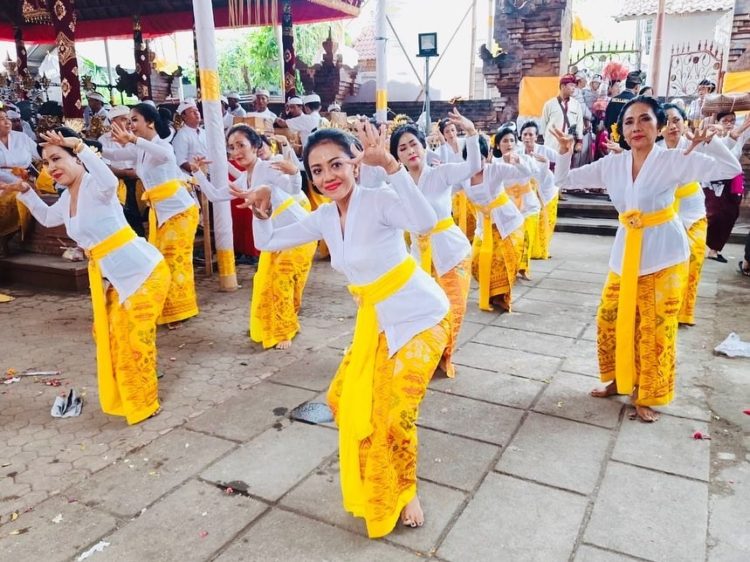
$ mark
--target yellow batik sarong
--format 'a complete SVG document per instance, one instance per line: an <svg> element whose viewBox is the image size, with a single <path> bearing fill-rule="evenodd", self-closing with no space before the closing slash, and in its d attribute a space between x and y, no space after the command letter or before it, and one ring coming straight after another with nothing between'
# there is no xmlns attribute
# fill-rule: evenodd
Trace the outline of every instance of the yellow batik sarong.
<svg viewBox="0 0 750 562"><path fill-rule="evenodd" d="M163 324L177 322L196 316L199 312L195 287L193 264L194 239L199 220L199 212L197 206L193 206L188 209L170 218L156 229L155 245L164 257L171 274L171 282L168 295L158 324ZM156 216L153 207L150 212L150 216ZM150 232L149 241L153 237Z"/></svg>
<svg viewBox="0 0 750 562"><path fill-rule="evenodd" d="M688 264L688 273L686 277L681 308L679 315L679 323L692 325L695 324L695 319L694 314L702 268L705 259L707 230L708 225L707 218L703 217L691 225L687 232L690 250L690 256Z"/></svg>
<svg viewBox="0 0 750 562"><path fill-rule="evenodd" d="M301 246L278 252L261 252L256 273L254 277L250 311L250 326L249 333L252 340L262 344L265 349L271 348L283 341L290 341L295 337L300 328L298 316L304 290L318 243L312 242Z"/></svg>
<svg viewBox="0 0 750 562"><path fill-rule="evenodd" d="M448 319L415 336L390 358L385 333L375 334L374 369L371 382L371 413L368 421L371 425L371 432L359 442L354 452L358 462L358 472L354 475L361 485L361 498L354 511L348 505L345 491L345 508L365 520L369 538L384 537L393 530L403 509L416 495L418 445L416 424L421 401L449 338ZM327 399L340 428L346 399L344 391L348 383L347 378L358 374L348 370L352 357L351 349L345 356L328 390ZM342 460L342 488L345 468Z"/></svg>
<svg viewBox="0 0 750 562"><path fill-rule="evenodd" d="M452 196L452 215L456 224L467 237L469 241L473 241L476 227L476 212L474 206L463 191L459 191Z"/></svg>
<svg viewBox="0 0 750 562"><path fill-rule="evenodd" d="M491 228L491 234L493 242L488 282L488 303L499 300L499 305L507 311L511 311L512 295L512 289L515 283L518 269L519 257L523 247L524 239L524 233L522 228L516 229L503 239L497 227L492 223ZM480 265L482 243L482 237L476 236L472 246L472 275L481 284ZM487 310L492 310L492 306L488 306Z"/></svg>
<svg viewBox="0 0 750 562"><path fill-rule="evenodd" d="M539 213L539 223L537 236L531 252L531 259L541 259L545 260L550 258L550 247L557 219L558 205L558 194L546 204Z"/></svg>
<svg viewBox="0 0 750 562"><path fill-rule="evenodd" d="M531 278L530 271L530 261L532 248L536 242L538 232L539 220L539 213L535 213L525 217L523 226L524 236L523 248L519 259L518 272L525 274L526 278Z"/></svg>
<svg viewBox="0 0 750 562"><path fill-rule="evenodd" d="M452 357L456 347L466 310L471 281L471 269L472 261L470 257L466 259L440 277L435 277L437 281L449 299L450 307L450 338L443 355L443 366L447 376L451 378L455 377L455 368L452 362Z"/></svg>
<svg viewBox="0 0 750 562"><path fill-rule="evenodd" d="M110 286L106 294L112 367L112 377L105 379L99 378L99 393L103 411L111 415L124 416L130 426L148 418L159 409L157 371L156 323L161 313L170 285L170 274L166 261L161 261L140 288L120 305L117 290Z"/></svg>
<svg viewBox="0 0 750 562"><path fill-rule="evenodd" d="M664 406L673 400L675 384L675 355L679 313L684 281L687 271L686 262L638 278L636 300L634 369L632 373L632 388L636 389L634 404L642 406ZM610 270L605 284L597 316L597 345L601 382L617 381L619 390L619 371L616 367L617 347L619 343L616 329L620 307L621 277Z"/></svg>
<svg viewBox="0 0 750 562"><path fill-rule="evenodd" d="M32 217L30 211L22 202L17 199L18 192L0 192L0 237L4 237L14 233L20 230L22 240L28 232ZM12 167L9 171L20 180L24 180L28 179L28 173L24 168Z"/></svg>
<svg viewBox="0 0 750 562"><path fill-rule="evenodd" d="M256 273L254 277L250 309L249 335L252 340L263 345L266 350L283 341L291 341L300 329L298 315L301 305L303 293L318 243L311 242L301 246L278 252L261 252ZM295 204L295 200L290 198L272 213L272 218L276 217Z"/></svg>

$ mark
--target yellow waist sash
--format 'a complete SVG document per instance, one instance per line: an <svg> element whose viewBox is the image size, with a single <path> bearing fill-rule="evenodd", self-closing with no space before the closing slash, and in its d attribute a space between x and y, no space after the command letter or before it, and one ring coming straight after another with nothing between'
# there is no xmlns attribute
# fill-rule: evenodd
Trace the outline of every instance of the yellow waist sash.
<svg viewBox="0 0 750 562"><path fill-rule="evenodd" d="M524 184L516 184L506 187L505 186L505 191L520 211L523 207L523 195L532 191L532 187L531 182L528 182Z"/></svg>
<svg viewBox="0 0 750 562"><path fill-rule="evenodd" d="M291 197L283 202L277 209L272 212L271 218L274 218L280 215L294 205L296 201Z"/></svg>
<svg viewBox="0 0 750 562"><path fill-rule="evenodd" d="M457 204L457 213L458 225L461 230L465 234L467 234L468 222L468 207L467 196L463 191L459 191L454 197Z"/></svg>
<svg viewBox="0 0 750 562"><path fill-rule="evenodd" d="M348 288L358 305L358 310L353 339L350 349L350 361L344 376L338 416L341 487L345 509L357 516L363 516L366 501L360 473L360 442L372 433L372 414L373 388L376 353L379 336L379 329L375 305L387 299L404 287L417 269L417 262L410 256L370 284L355 286L351 284Z"/></svg>
<svg viewBox="0 0 750 562"><path fill-rule="evenodd" d="M184 182L174 179L163 183L151 189L146 190L142 196L142 200L147 202L151 209L149 213L149 230L148 241L153 244L156 244L158 223L155 207L155 204L174 196L182 186L184 188Z"/></svg>
<svg viewBox="0 0 750 562"><path fill-rule="evenodd" d="M110 345L108 315L106 307L106 301L103 280L99 264L100 260L138 237L130 226L126 226L86 251L88 258L88 272L93 312L97 365L97 373L99 381L112 380L113 376Z"/></svg>
<svg viewBox="0 0 750 562"><path fill-rule="evenodd" d="M455 225L452 217L447 217L438 221L436 225L429 233L418 236L417 241L420 253L420 266L429 274L431 274L432 268L432 254L431 239L432 235L449 230L449 229Z"/></svg>
<svg viewBox="0 0 750 562"><path fill-rule="evenodd" d="M482 215L483 226L483 230L479 256L479 305L480 309L490 311L492 310L489 301L491 270L493 250L493 244L491 211L496 208L511 202L510 198L504 190L497 198L487 205L483 206L475 205L476 210Z"/></svg>
<svg viewBox="0 0 750 562"><path fill-rule="evenodd" d="M675 200L673 204L675 212L679 212L680 208L681 201L683 198L690 197L696 194L701 188L699 182L694 182L687 184L680 187L675 191Z"/></svg>
<svg viewBox="0 0 750 562"><path fill-rule="evenodd" d="M625 228L624 248L616 324L616 386L619 394L629 394L633 391L635 367L635 325L639 270L644 229L655 227L673 220L677 215L672 205L658 211L645 213L635 209L619 215L619 221Z"/></svg>

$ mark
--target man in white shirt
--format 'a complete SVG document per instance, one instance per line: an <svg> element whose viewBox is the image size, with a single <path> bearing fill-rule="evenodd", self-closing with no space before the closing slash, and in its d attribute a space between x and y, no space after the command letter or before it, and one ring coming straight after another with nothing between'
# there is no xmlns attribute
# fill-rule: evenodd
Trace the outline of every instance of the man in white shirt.
<svg viewBox="0 0 750 562"><path fill-rule="evenodd" d="M716 84L707 79L703 79L699 84L697 89L698 97L691 102L687 110L687 116L690 121L700 121L703 119L702 110L707 94L713 94L716 89Z"/></svg>
<svg viewBox="0 0 750 562"><path fill-rule="evenodd" d="M206 135L204 130L200 127L201 119L200 113L194 100L189 99L182 102L177 109L177 113L181 115L183 122L183 126L178 130L173 139L172 144L175 153L176 161L180 167L190 175L191 169L190 163L195 156L207 156Z"/></svg>
<svg viewBox="0 0 750 562"><path fill-rule="evenodd" d="M255 93L254 106L254 111L247 114L250 117L257 117L268 120L273 120L277 119L277 115L268 109L268 103L270 95L269 91L264 89L257 89Z"/></svg>
<svg viewBox="0 0 750 562"><path fill-rule="evenodd" d="M238 93L228 93L226 97L228 104L228 112L232 115L238 117L245 117L246 115L244 108L242 108L239 102L240 97Z"/></svg>
<svg viewBox="0 0 750 562"><path fill-rule="evenodd" d="M276 119L276 125L283 128L287 127L294 131L299 132L302 145L304 146L310 134L320 125L321 117L317 110L310 109L310 113L304 112L302 107L307 107L314 108L316 103L318 111L320 107L320 97L314 94L302 98L296 97L290 98L287 102L287 114L292 116L285 120L281 119Z"/></svg>
<svg viewBox="0 0 750 562"><path fill-rule="evenodd" d="M7 117L12 121L13 130L24 133L30 138L36 142L36 136L32 129L30 125L27 121L23 120L21 114L17 111L10 109L7 112Z"/></svg>
<svg viewBox="0 0 750 562"><path fill-rule="evenodd" d="M228 105L228 100L225 96L221 96L220 100L221 102L223 125L225 138L234 123L234 117L229 110Z"/></svg>
<svg viewBox="0 0 750 562"><path fill-rule="evenodd" d="M558 149L558 142L551 132L553 126L573 136L576 140L575 148L576 152L580 151L584 125L583 121L584 115L583 109L578 101L573 96L576 88L577 80L573 74L566 74L559 81L559 95L547 101L543 107L540 125L546 146L555 151Z"/></svg>
<svg viewBox="0 0 750 562"><path fill-rule="evenodd" d="M108 125L107 118L107 111L104 107L105 101L103 95L95 91L91 91L86 94L88 105L84 110L84 128L88 129L90 125L92 117L101 117L104 121L104 125Z"/></svg>

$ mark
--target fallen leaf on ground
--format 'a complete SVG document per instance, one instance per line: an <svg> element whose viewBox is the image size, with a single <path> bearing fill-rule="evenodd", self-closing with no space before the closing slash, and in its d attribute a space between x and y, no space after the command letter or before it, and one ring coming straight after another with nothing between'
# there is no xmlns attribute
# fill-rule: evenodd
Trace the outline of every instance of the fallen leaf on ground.
<svg viewBox="0 0 750 562"><path fill-rule="evenodd" d="M63 520L63 515L60 513L52 519L52 521L53 523L58 524L62 522Z"/></svg>
<svg viewBox="0 0 750 562"><path fill-rule="evenodd" d="M18 512L16 511L11 514L11 519L10 517L11 522L17 520L19 516Z"/></svg>
<svg viewBox="0 0 750 562"><path fill-rule="evenodd" d="M710 436L699 431L695 431L693 435L693 439L698 440L711 440Z"/></svg>
<svg viewBox="0 0 750 562"><path fill-rule="evenodd" d="M201 530L199 534L200 538L206 538L208 536L208 532L204 530Z"/></svg>
<svg viewBox="0 0 750 562"><path fill-rule="evenodd" d="M744 410L743 413L747 415L750 415L750 409L746 409L748 410Z"/></svg>
<svg viewBox="0 0 750 562"><path fill-rule="evenodd" d="M14 530L9 533L9 535L19 535L27 533L29 530L29 528L27 526L26 528L22 528Z"/></svg>
<svg viewBox="0 0 750 562"><path fill-rule="evenodd" d="M225 493L228 495L230 495L234 493L234 491L232 487L228 487L225 489Z"/></svg>

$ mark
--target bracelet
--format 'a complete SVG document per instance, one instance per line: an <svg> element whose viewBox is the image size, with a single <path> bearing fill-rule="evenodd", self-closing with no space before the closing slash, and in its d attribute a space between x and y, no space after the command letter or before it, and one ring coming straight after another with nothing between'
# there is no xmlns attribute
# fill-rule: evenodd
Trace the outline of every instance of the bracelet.
<svg viewBox="0 0 750 562"><path fill-rule="evenodd" d="M74 153L76 154L80 154L80 153L85 147L86 146L82 139L78 141L78 142L73 149Z"/></svg>

